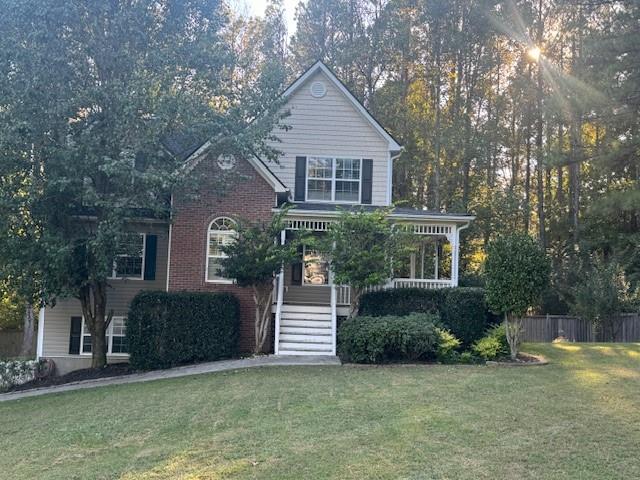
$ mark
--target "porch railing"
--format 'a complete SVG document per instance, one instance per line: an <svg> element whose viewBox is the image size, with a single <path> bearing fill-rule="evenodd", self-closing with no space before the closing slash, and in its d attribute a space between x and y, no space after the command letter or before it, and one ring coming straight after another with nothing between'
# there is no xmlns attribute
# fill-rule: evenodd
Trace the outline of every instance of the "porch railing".
<svg viewBox="0 0 640 480"><path fill-rule="evenodd" d="M452 281L447 279L446 280L440 279L421 279L399 278L391 279L389 288L413 288L436 289L452 287L453 285Z"/></svg>
<svg viewBox="0 0 640 480"><path fill-rule="evenodd" d="M347 285L336 285L337 302L336 300L337 305L351 305L351 288Z"/></svg>

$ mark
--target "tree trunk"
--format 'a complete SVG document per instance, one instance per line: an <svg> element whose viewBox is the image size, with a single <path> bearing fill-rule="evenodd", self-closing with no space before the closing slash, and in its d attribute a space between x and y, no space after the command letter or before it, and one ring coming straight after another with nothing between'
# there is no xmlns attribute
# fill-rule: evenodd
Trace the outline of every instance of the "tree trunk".
<svg viewBox="0 0 640 480"><path fill-rule="evenodd" d="M268 337L269 329L271 322L271 316L273 285L271 282L260 285L253 286L253 296L256 307L255 316L254 340L255 342L254 353L264 353L266 341Z"/></svg>
<svg viewBox="0 0 640 480"><path fill-rule="evenodd" d="M354 318L357 314L359 309L360 299L364 290L356 288L351 286L351 300L349 314L349 318Z"/></svg>
<svg viewBox="0 0 640 480"><path fill-rule="evenodd" d="M537 69L537 95L536 106L537 110L536 129L536 168L537 190L537 208L539 228L539 241L543 249L547 247L546 236L544 202L544 196L543 173L544 169L543 134L542 89L542 73L541 66L538 62Z"/></svg>
<svg viewBox="0 0 640 480"><path fill-rule="evenodd" d="M520 318L516 318L510 314L505 314L505 319L504 319L507 341L509 345L510 349L510 356L513 361L517 360L517 357L521 340L522 325L522 321Z"/></svg>
<svg viewBox="0 0 640 480"><path fill-rule="evenodd" d="M23 319L23 338L20 353L20 357L27 357L32 355L32 351L34 331L34 315L33 304L30 302L26 302L25 307L25 311Z"/></svg>
<svg viewBox="0 0 640 480"><path fill-rule="evenodd" d="M92 368L102 368L106 366L107 362L107 353L108 347L106 339L106 333L112 317L112 311L107 315L106 305L107 297L107 286L106 281L96 281L82 287L79 293L79 297L83 314L84 321L91 334Z"/></svg>

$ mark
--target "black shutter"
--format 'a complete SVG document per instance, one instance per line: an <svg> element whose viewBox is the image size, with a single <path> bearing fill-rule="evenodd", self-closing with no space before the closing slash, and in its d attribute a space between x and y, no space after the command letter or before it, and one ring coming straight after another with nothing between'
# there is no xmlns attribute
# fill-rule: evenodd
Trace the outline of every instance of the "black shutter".
<svg viewBox="0 0 640 480"><path fill-rule="evenodd" d="M292 264L292 276L291 280L293 285L302 285L303 260L303 246L299 244L298 249L298 254L299 260L295 263Z"/></svg>
<svg viewBox="0 0 640 480"><path fill-rule="evenodd" d="M82 321L82 317L71 317L70 320L69 348L69 354L76 354L76 355L80 353L81 333Z"/></svg>
<svg viewBox="0 0 640 480"><path fill-rule="evenodd" d="M372 204L372 181L373 159L363 159L362 172L362 183L361 204Z"/></svg>
<svg viewBox="0 0 640 480"><path fill-rule="evenodd" d="M305 201L306 179L306 157L302 156L297 156L296 159L295 184L295 190L294 201Z"/></svg>
<svg viewBox="0 0 640 480"><path fill-rule="evenodd" d="M155 280L156 270L157 244L157 235L146 235L145 248L144 271L144 280Z"/></svg>

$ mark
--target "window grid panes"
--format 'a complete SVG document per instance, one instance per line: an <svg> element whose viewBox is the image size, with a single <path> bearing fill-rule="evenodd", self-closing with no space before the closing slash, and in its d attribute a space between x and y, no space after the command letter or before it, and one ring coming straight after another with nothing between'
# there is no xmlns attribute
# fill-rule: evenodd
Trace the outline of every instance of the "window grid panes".
<svg viewBox="0 0 640 480"><path fill-rule="evenodd" d="M225 217L221 217L214 220L211 225L208 233L207 254L207 281L229 281L225 276L221 262L221 260L227 256L222 249L223 246L231 244L235 239L236 235L235 226L235 222L231 219Z"/></svg>
<svg viewBox="0 0 640 480"><path fill-rule="evenodd" d="M107 351L107 355L118 354L124 354L128 353L128 344L126 336L126 319L119 317L113 317L106 333ZM83 321L82 332L82 341L81 352L87 354L92 353L92 348L91 335L85 323Z"/></svg>
<svg viewBox="0 0 640 480"><path fill-rule="evenodd" d="M361 160L350 158L309 157L307 163L307 201L337 201L353 203L358 203L360 199L361 171Z"/></svg>
<svg viewBox="0 0 640 480"><path fill-rule="evenodd" d="M117 254L114 264L112 275L113 278L142 278L143 272L144 244L144 234L132 234L125 237L120 246L119 251L123 253Z"/></svg>

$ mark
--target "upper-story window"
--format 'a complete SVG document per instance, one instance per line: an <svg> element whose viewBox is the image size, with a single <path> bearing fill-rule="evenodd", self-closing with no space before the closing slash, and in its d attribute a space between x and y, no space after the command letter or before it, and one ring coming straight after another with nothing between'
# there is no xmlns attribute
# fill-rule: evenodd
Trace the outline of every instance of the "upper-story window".
<svg viewBox="0 0 640 480"><path fill-rule="evenodd" d="M210 282L227 283L231 283L232 280L226 277L221 262L227 256L222 249L223 246L232 243L236 237L236 225L234 221L227 217L218 217L211 222L208 232L207 249L206 281Z"/></svg>
<svg viewBox="0 0 640 480"><path fill-rule="evenodd" d="M145 241L145 234L137 233L132 233L125 236L122 241L119 249L120 253L115 258L113 265L111 278L118 279L143 279L144 265Z"/></svg>
<svg viewBox="0 0 640 480"><path fill-rule="evenodd" d="M307 188L306 197L307 201L359 203L360 199L361 185L361 159L347 158L315 157L309 157L307 161Z"/></svg>

